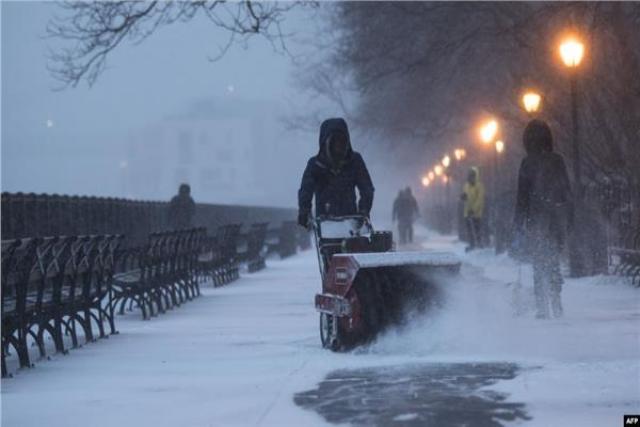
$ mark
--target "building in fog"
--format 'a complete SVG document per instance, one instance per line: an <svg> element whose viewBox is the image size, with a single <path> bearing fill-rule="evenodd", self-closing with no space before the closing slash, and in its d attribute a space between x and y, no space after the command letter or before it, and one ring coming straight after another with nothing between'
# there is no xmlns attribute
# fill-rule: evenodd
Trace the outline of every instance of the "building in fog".
<svg viewBox="0 0 640 427"><path fill-rule="evenodd" d="M179 184L185 182L192 186L192 192L196 200L219 203L270 204L293 205L284 191L292 191L277 185L290 173L285 165L277 165L273 163L274 154L283 149L294 155L295 149L282 134L277 118L277 106L262 102L233 100L223 107L213 100L204 100L194 104L186 114L170 117L161 122L151 124L131 132L128 140L126 158L121 165L125 184L124 193L131 197L144 198L167 199L176 192Z"/></svg>

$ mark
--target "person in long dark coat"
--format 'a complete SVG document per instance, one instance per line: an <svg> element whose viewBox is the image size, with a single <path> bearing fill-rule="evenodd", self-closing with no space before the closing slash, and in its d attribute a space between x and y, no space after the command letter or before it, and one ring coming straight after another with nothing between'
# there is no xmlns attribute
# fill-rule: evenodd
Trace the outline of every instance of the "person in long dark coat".
<svg viewBox="0 0 640 427"><path fill-rule="evenodd" d="M374 187L370 176L362 156L352 149L349 133L346 121L340 117L324 120L320 128L319 145L318 154L309 159L303 174L298 196L299 213L298 218L298 224L308 228L312 205L312 201L315 196L315 216L339 216L360 214L368 217L373 203ZM359 194L359 199L356 203L356 188Z"/></svg>
<svg viewBox="0 0 640 427"><path fill-rule="evenodd" d="M419 213L416 199L412 195L410 186L399 192L394 202L392 216L393 221L398 221L398 225L399 243L402 244L413 242L413 223L418 215Z"/></svg>
<svg viewBox="0 0 640 427"><path fill-rule="evenodd" d="M405 188L405 193L407 200L407 206L408 214L406 220L408 221L407 230L407 241L412 244L413 240L413 224L419 216L419 210L418 206L417 201L413 195L410 187L409 186Z"/></svg>
<svg viewBox="0 0 640 427"><path fill-rule="evenodd" d="M516 239L523 244L522 252L533 262L534 278L534 289L536 301L537 318L549 318L550 311L556 317L562 316L563 312L561 293L563 281L560 271L559 261L565 242L565 229L571 226L573 221L573 209L571 189L564 160L561 156L553 151L553 140L550 128L543 120L532 120L525 128L523 142L527 155L522 161L519 172L517 197L515 215L515 227Z"/></svg>
<svg viewBox="0 0 640 427"><path fill-rule="evenodd" d="M405 244L407 240L405 222L400 220L400 215L405 213L407 203L404 190L400 190L398 194L393 203L392 214L392 222L398 221L398 238L400 244Z"/></svg>
<svg viewBox="0 0 640 427"><path fill-rule="evenodd" d="M192 227L196 207L193 199L190 195L190 186L187 184L181 184L179 188L179 194L173 197L169 204L168 219L168 223L172 229L184 229Z"/></svg>

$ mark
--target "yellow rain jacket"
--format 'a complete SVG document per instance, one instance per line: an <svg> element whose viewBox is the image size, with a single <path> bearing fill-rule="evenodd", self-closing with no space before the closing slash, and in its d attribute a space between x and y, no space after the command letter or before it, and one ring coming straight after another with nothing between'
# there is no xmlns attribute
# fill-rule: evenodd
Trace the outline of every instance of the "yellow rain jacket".
<svg viewBox="0 0 640 427"><path fill-rule="evenodd" d="M464 217L482 218L484 209L485 197L485 190L479 176L479 169L475 167L470 168L475 172L476 178L475 184L471 185L468 181L464 184L463 191L465 196L464 209Z"/></svg>

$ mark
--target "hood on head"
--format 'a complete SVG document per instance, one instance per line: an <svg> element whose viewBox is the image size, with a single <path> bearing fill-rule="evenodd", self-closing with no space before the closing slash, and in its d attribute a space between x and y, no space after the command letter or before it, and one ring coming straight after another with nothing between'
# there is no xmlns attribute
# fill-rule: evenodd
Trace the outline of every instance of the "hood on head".
<svg viewBox="0 0 640 427"><path fill-rule="evenodd" d="M523 141L524 147L528 155L536 154L540 154L544 152L553 152L553 139L550 127L546 122L538 119L534 119L529 122L526 127L523 134Z"/></svg>
<svg viewBox="0 0 640 427"><path fill-rule="evenodd" d="M180 185L179 190L179 194L182 195L190 195L190 187L188 184L184 183Z"/></svg>
<svg viewBox="0 0 640 427"><path fill-rule="evenodd" d="M473 175L475 179L475 183L481 182L480 181L480 172L478 167L476 166L474 166L470 168L469 171L467 178L467 182L470 182L471 176L472 175Z"/></svg>
<svg viewBox="0 0 640 427"><path fill-rule="evenodd" d="M332 134L340 132L345 134L347 140L349 153L352 151L349 132L348 127L346 121L342 118L331 118L323 121L320 128L319 141L319 153L321 156L325 152L328 139Z"/></svg>

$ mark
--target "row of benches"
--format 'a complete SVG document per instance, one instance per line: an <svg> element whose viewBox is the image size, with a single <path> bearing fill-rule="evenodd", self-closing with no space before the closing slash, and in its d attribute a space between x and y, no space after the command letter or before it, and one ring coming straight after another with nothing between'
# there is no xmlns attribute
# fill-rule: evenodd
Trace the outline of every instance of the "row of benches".
<svg viewBox="0 0 640 427"><path fill-rule="evenodd" d="M116 333L114 313L140 308L143 319L147 319L192 299L200 294L200 283L208 279L217 287L238 278L240 264L246 264L248 271L253 272L265 267L265 257L268 252L277 252L283 257L291 254L291 241L296 246L308 247L308 237L286 223L278 230L269 230L267 223L252 224L245 233L240 224L224 225L213 235L207 235L205 228L152 233L144 245L137 247L126 247L121 235L76 236L18 239L2 241L2 376L6 375L5 355L11 347L16 353L21 367L31 366L28 348L30 343L36 343L41 357L46 357L45 336L50 336L55 344L55 352L67 353L64 336L71 336L71 347L79 347L80 331L87 342L95 340L97 327L97 337L108 337L104 324L112 334Z"/></svg>
<svg viewBox="0 0 640 427"><path fill-rule="evenodd" d="M111 333L116 333L112 307L109 303L115 254L123 236L108 235L104 236L78 236L16 239L2 242L2 375L6 375L5 353L10 345L16 351L21 367L31 366L27 342L29 336L37 346L41 357L46 357L45 333L52 338L57 352L67 353L62 336L70 335L73 348L78 346L78 327L82 330L86 341L94 341L95 335L93 327L97 325L99 337L106 337L104 322L108 323Z"/></svg>

